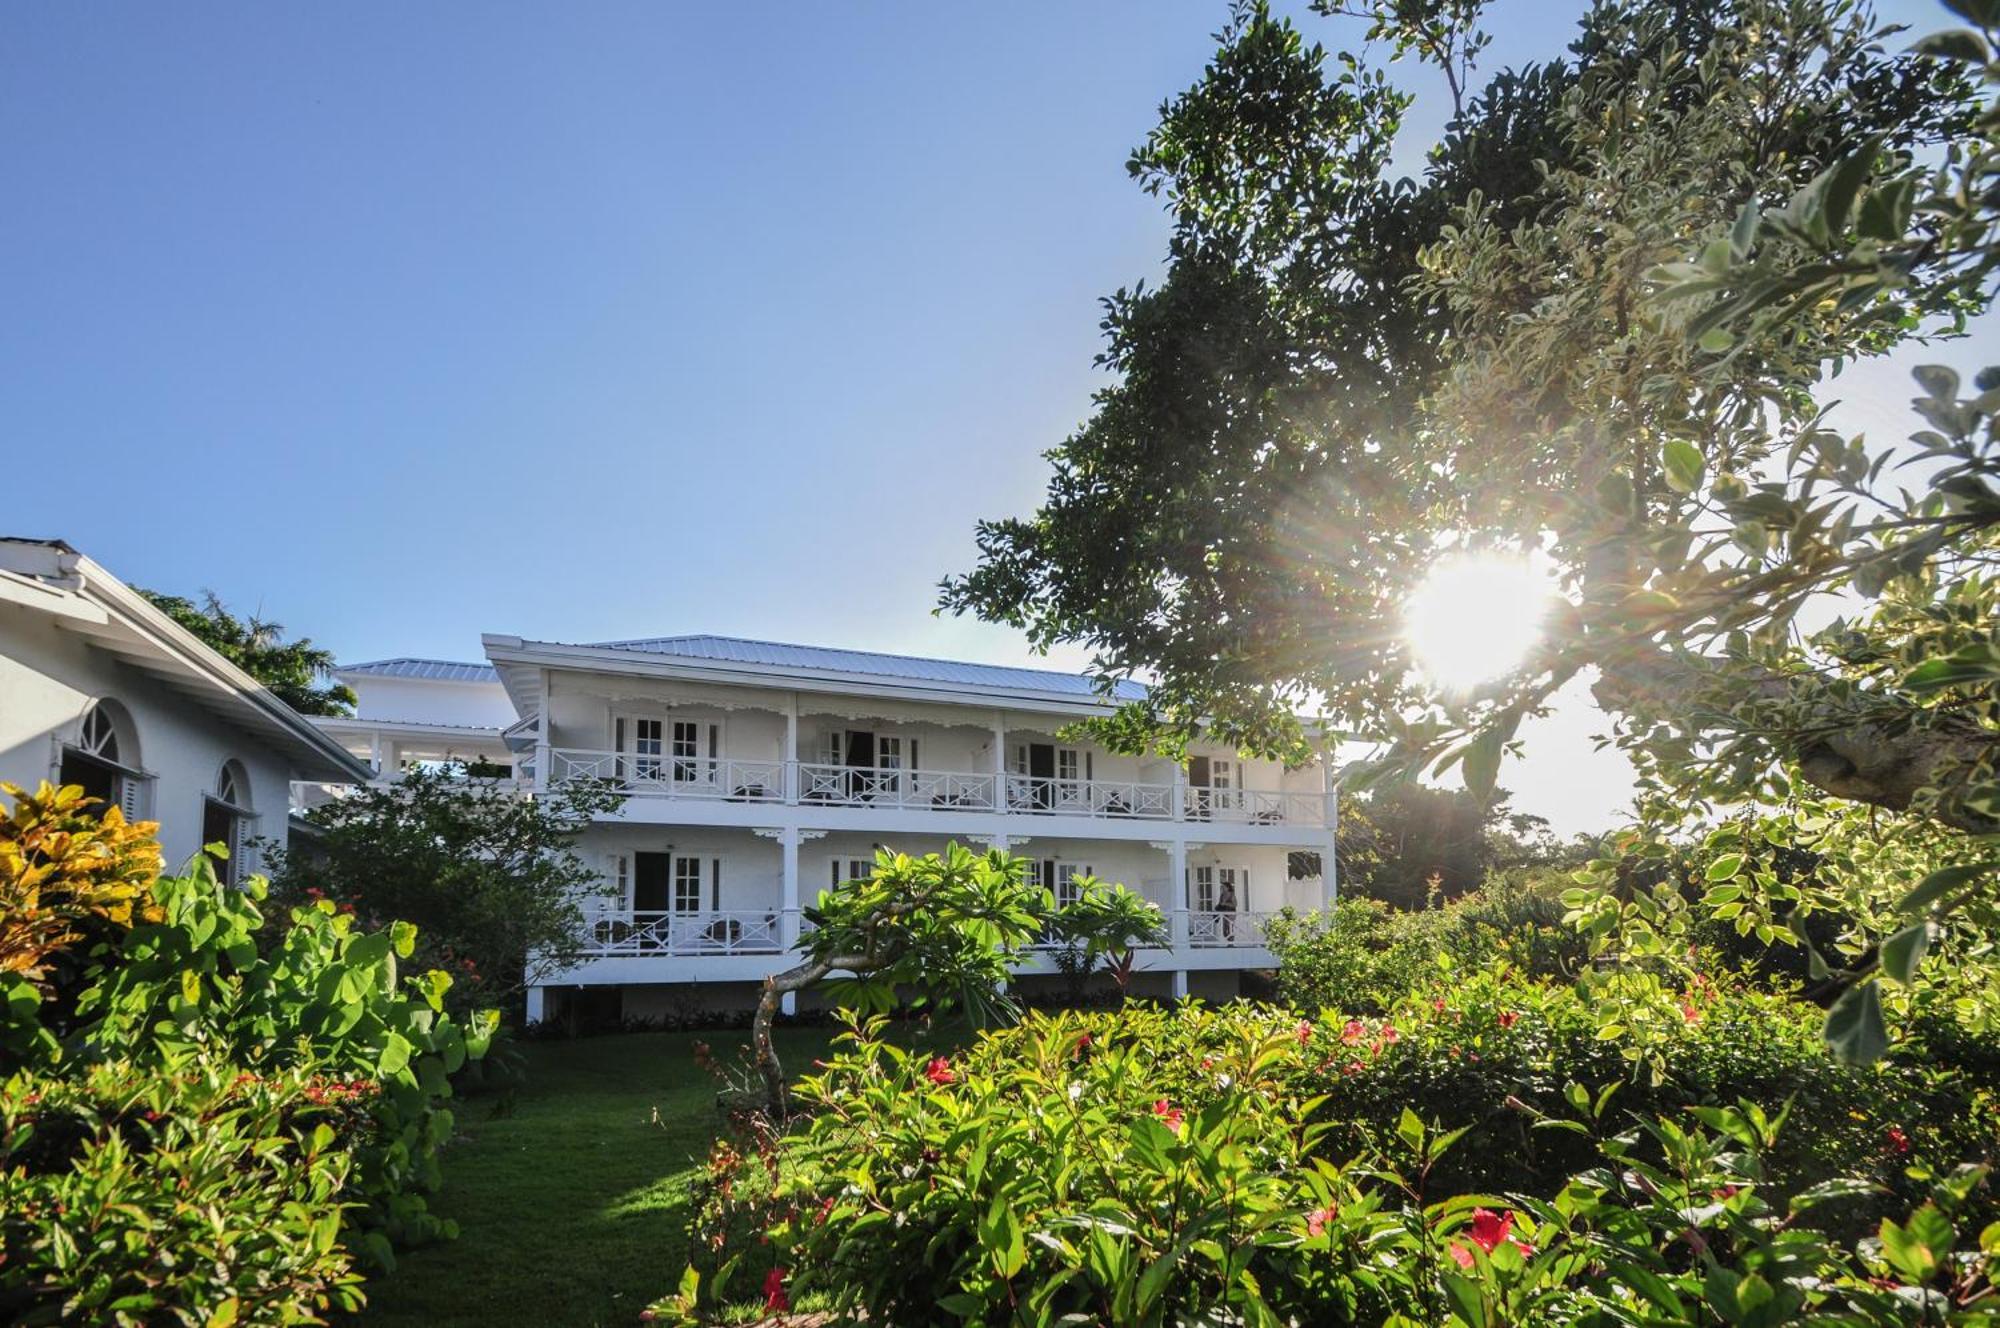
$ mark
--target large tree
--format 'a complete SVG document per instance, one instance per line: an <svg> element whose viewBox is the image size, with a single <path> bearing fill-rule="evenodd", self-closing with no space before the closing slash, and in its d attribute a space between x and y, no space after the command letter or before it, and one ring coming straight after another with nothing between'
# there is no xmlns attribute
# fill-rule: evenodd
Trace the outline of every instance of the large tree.
<svg viewBox="0 0 2000 1328"><path fill-rule="evenodd" d="M213 591L205 592L202 602L142 589L138 592L166 615L266 687L297 712L307 715L350 716L357 699L353 690L329 677L336 662L332 652L316 646L310 638L284 639L282 625L253 614L246 619L236 617Z"/></svg>
<svg viewBox="0 0 2000 1328"><path fill-rule="evenodd" d="M1460 766L1474 791L1488 791L1517 725L1575 676L1588 676L1666 821L1726 803L1820 795L1892 814L1949 858L2000 827L2000 660L1990 566L2000 511L1990 372L1968 391L1948 369L1925 370L1915 440L1887 448L1830 430L1824 411L1845 365L1915 339L1951 336L1989 299L1995 213L1990 4L1956 0L1978 31L1930 39L1914 52L1864 6L1836 0L1694 0L1597 4L1565 55L1471 86L1478 4L1384 0L1370 7L1378 37L1452 71L1451 125L1416 180L1390 180L1384 162L1405 100L1355 59L1333 60L1259 5L1241 7L1200 83L1167 106L1132 170L1171 204L1175 225L1166 279L1107 302L1107 386L1091 419L1058 450L1046 503L1031 518L981 524L979 567L944 584L945 605L1025 627L1038 643L1088 643L1106 678L1152 669L1160 685L1106 729L1116 741L1172 745L1199 721L1251 748L1291 748L1301 707L1385 744L1375 772ZM1544 646L1517 670L1470 695L1438 695L1410 666L1399 617L1414 585L1448 551L1537 549L1559 572L1563 603Z"/></svg>

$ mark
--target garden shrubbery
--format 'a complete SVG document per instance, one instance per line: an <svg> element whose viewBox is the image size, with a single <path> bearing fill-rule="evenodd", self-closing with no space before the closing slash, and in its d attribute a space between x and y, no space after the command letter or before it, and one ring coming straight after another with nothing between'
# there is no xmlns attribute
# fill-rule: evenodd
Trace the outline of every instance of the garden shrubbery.
<svg viewBox="0 0 2000 1328"><path fill-rule="evenodd" d="M439 1182L437 1152L452 1131L451 1076L487 1053L498 1023L492 1011L457 1019L445 1011L446 973L400 974L417 937L406 923L369 930L328 901L297 909L275 929L261 914L262 880L239 892L222 886L205 856L180 877L161 877L150 825L126 825L114 807L99 818L77 793L43 787L0 822L0 955L0 1046L8 1072L0 1099L0 1303L18 1320L78 1318L110 1322L316 1322L325 1311L359 1303L357 1264L392 1267L394 1247L454 1233L424 1199Z"/></svg>
<svg viewBox="0 0 2000 1328"><path fill-rule="evenodd" d="M1504 965L1515 972L1564 981L1589 966L1589 940L1563 921L1565 909L1556 898L1536 893L1527 880L1510 876L1434 909L1404 911L1370 898L1346 897L1324 912L1302 914L1287 910L1267 924L1268 945L1279 959L1278 997L1287 1005L1303 1010L1340 1009L1355 1014L1379 1015L1400 1004L1411 990L1426 988L1457 973Z"/></svg>
<svg viewBox="0 0 2000 1328"><path fill-rule="evenodd" d="M941 1307L967 1321L1174 1323L1225 1311L1245 1322L1446 1323L1445 1298L1464 1323L1714 1323L1731 1284L1779 1288L1847 1324L1912 1323L1908 1306L1967 1279L1981 1287L2000 1226L1975 1239L1993 1208L1982 1178L1953 1164L1991 1149L1998 1119L1992 1095L1945 1065L1839 1066L1819 1044L1817 1011L1730 983L1675 990L1645 975L1614 974L1567 987L1490 974L1460 976L1450 996L1410 995L1382 1015L1306 1017L1270 1007L1131 1007L1112 1014L1033 1015L951 1057L905 1050L871 1027L800 1091L813 1114L790 1134L763 1132L718 1148L693 1246L706 1254L668 1306L694 1319L727 1297L760 1294L772 1308L807 1293L899 1323ZM1913 1213L1930 1265L1898 1272L1883 1233Z"/></svg>

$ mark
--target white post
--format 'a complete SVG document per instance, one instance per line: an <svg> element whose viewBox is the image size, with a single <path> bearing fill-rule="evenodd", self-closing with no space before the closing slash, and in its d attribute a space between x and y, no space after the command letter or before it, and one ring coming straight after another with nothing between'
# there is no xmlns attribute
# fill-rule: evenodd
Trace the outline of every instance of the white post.
<svg viewBox="0 0 2000 1328"><path fill-rule="evenodd" d="M1177 761L1174 766L1173 777L1173 820L1183 822L1186 818L1188 798L1187 770L1184 764Z"/></svg>
<svg viewBox="0 0 2000 1328"><path fill-rule="evenodd" d="M382 735L378 730L370 733L370 762L376 775L379 779L383 773L383 752Z"/></svg>
<svg viewBox="0 0 2000 1328"><path fill-rule="evenodd" d="M526 1020L531 1023L539 1023L545 1018L545 988L541 986L530 986L526 992Z"/></svg>
<svg viewBox="0 0 2000 1328"><path fill-rule="evenodd" d="M780 927L780 938L787 965L791 962L789 957L797 944L800 933L800 876L799 865L800 831L795 825L782 828L779 837L782 867L782 909ZM786 1015L796 1014L796 993L786 993L781 999L781 1008Z"/></svg>
<svg viewBox="0 0 2000 1328"><path fill-rule="evenodd" d="M536 778L535 787L537 793L546 793L550 787L551 762L550 743L551 733L550 714L551 704L549 672L543 668L540 672L541 682L541 704L537 719Z"/></svg>
<svg viewBox="0 0 2000 1328"><path fill-rule="evenodd" d="M1006 753L1006 732L1003 712L995 711L993 717L993 730L992 743L993 751L992 768L994 776L994 810L1004 812L1009 808L1006 793L1007 774Z"/></svg>
<svg viewBox="0 0 2000 1328"><path fill-rule="evenodd" d="M1169 850L1170 866L1170 888L1173 907L1171 915L1171 946L1176 959L1183 959L1189 948L1189 905L1187 875L1187 845L1183 839L1170 840ZM1185 972L1177 969L1178 995L1185 992Z"/></svg>
<svg viewBox="0 0 2000 1328"><path fill-rule="evenodd" d="M789 695L786 715L785 748L783 755L783 771L784 799L787 804L796 805L800 795L798 728L798 695L794 692Z"/></svg>
<svg viewBox="0 0 2000 1328"><path fill-rule="evenodd" d="M1322 908L1331 908L1338 900L1338 884L1339 784L1333 773L1330 754L1323 738L1320 747L1325 805L1324 820L1327 830L1326 840L1322 853Z"/></svg>

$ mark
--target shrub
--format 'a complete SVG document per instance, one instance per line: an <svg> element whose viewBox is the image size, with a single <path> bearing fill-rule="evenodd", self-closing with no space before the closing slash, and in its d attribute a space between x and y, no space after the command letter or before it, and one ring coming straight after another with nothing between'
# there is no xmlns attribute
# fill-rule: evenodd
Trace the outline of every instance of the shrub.
<svg viewBox="0 0 2000 1328"><path fill-rule="evenodd" d="M809 1296L878 1321L1052 1322L1410 1325L1779 1323L1807 1311L1844 1324L1942 1323L1950 1297L1987 1293L1987 1251L1971 1248L1964 1227L1982 1181L1976 1172L1931 1180L1907 1223L1880 1225L1875 1243L1842 1244L1812 1228L1825 1202L1865 1192L1865 1182L1842 1180L1793 1193L1764 1164L1782 1138L1782 1112L1734 1103L1632 1121L1606 1097L1567 1086L1544 1128L1589 1140L1592 1165L1530 1194L1466 1193L1446 1178L1471 1138L1400 1109L1353 1152L1342 1150L1324 1102L1326 1040L1321 1027L1274 1010L1130 1009L1112 1015L1034 1015L948 1059L895 1048L871 1025L800 1093L819 1110L797 1133L716 1155L705 1211L710 1218L757 1216L749 1231L694 1242L705 1255L661 1308L693 1322L730 1296L756 1289L773 1311ZM1785 1317L1745 1312L1767 1301Z"/></svg>
<svg viewBox="0 0 2000 1328"><path fill-rule="evenodd" d="M106 1060L79 1074L17 1073L0 1088L0 1320L20 1324L77 1322L129 1324L320 1323L323 1311L358 1307L358 1278L338 1237L350 1157L338 1141L365 1127L365 1089L330 1094L324 1079L303 1067L257 1076L205 1056L184 1056L163 1065Z"/></svg>
<svg viewBox="0 0 2000 1328"><path fill-rule="evenodd" d="M376 1266L393 1267L393 1248L453 1234L452 1226L431 1214L424 1195L442 1183L437 1153L453 1130L451 1076L487 1052L498 1026L492 1010L455 1020L443 1007L452 979L440 970L400 978L398 961L411 955L416 930L404 922L368 932L328 901L290 911L289 924L260 952L262 881L254 878L243 892L223 888L205 857L196 859L186 876L161 878L153 889L161 921L136 928L78 1000L79 1015L96 1017L83 1033L96 1046L127 1050L141 1060L201 1047L251 1066L314 1065L335 1075L362 1075L382 1085L369 1132L357 1141L350 1190L359 1245Z"/></svg>
<svg viewBox="0 0 2000 1328"><path fill-rule="evenodd" d="M295 1216L313 1232L334 1231L352 1253L379 1267L393 1267L395 1247L456 1233L429 1211L426 1194L440 1183L438 1152L452 1132L451 1077L487 1053L498 1023L492 1010L454 1019L443 1008L452 979L438 970L403 977L398 962L413 953L416 931L404 922L369 930L328 902L293 910L282 927L269 927L260 908L265 883L253 877L242 891L223 887L206 857L197 857L181 877L157 877L158 846L135 839L115 817L92 821L74 791L44 789L15 807L5 841L24 847L0 857L0 897L50 896L55 881L114 875L130 906L44 953L46 978L36 983L17 973L0 1016L0 1045L14 1049L41 1082L73 1081L108 1062L170 1082L190 1063L235 1082L298 1078L302 1096L334 1136L311 1151L339 1153L337 1185L325 1193L299 1191ZM215 1122L202 1102L177 1099L149 1106L197 1141ZM200 1244L149 1251L128 1241L122 1257L138 1261L129 1274L144 1279L144 1262L208 1258ZM105 1196L129 1182L138 1213L148 1204L144 1168L109 1168L99 1176ZM110 1263L93 1270L66 1254L48 1265L52 1276L115 1280ZM213 1241L250 1241L251 1234L232 1230L239 1209L215 1208ZM161 1290L160 1316L194 1312ZM168 1222L155 1228L161 1241L176 1241L188 1232ZM65 1294L85 1295L90 1287L74 1281ZM284 1322L289 1311L272 1309L269 1321Z"/></svg>
<svg viewBox="0 0 2000 1328"><path fill-rule="evenodd" d="M120 935L136 922L157 918L150 887L161 869L155 822L127 823L116 806L97 815L79 787L57 789L43 782L32 799L16 786L0 782L0 788L17 803L0 821L0 1004L23 1011L54 1002L33 1021L8 1019L7 1030L13 1037L49 1041L60 1029L58 1010L66 994L62 960ZM28 1052L28 1044L0 1038L0 1049L18 1055Z"/></svg>
<svg viewBox="0 0 2000 1328"><path fill-rule="evenodd" d="M1401 911L1375 900L1346 896L1327 911L1302 914L1287 909L1267 926L1268 944L1279 960L1278 989L1281 1002L1303 1010L1337 1009L1356 1014L1384 1014L1413 991L1429 988L1455 974L1503 964L1520 973L1553 979L1569 979L1589 966L1589 939L1563 921L1564 906L1556 899L1535 892L1530 883L1510 876L1435 909Z"/></svg>

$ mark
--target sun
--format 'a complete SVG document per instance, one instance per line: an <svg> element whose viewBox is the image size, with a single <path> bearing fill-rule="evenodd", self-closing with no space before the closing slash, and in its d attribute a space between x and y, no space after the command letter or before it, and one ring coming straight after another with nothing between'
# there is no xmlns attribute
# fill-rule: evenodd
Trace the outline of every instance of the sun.
<svg viewBox="0 0 2000 1328"><path fill-rule="evenodd" d="M1466 692L1517 667L1540 638L1555 588L1548 577L1525 558L1501 555L1454 556L1436 565L1405 606L1404 634L1422 671L1433 684L1447 691Z"/></svg>

